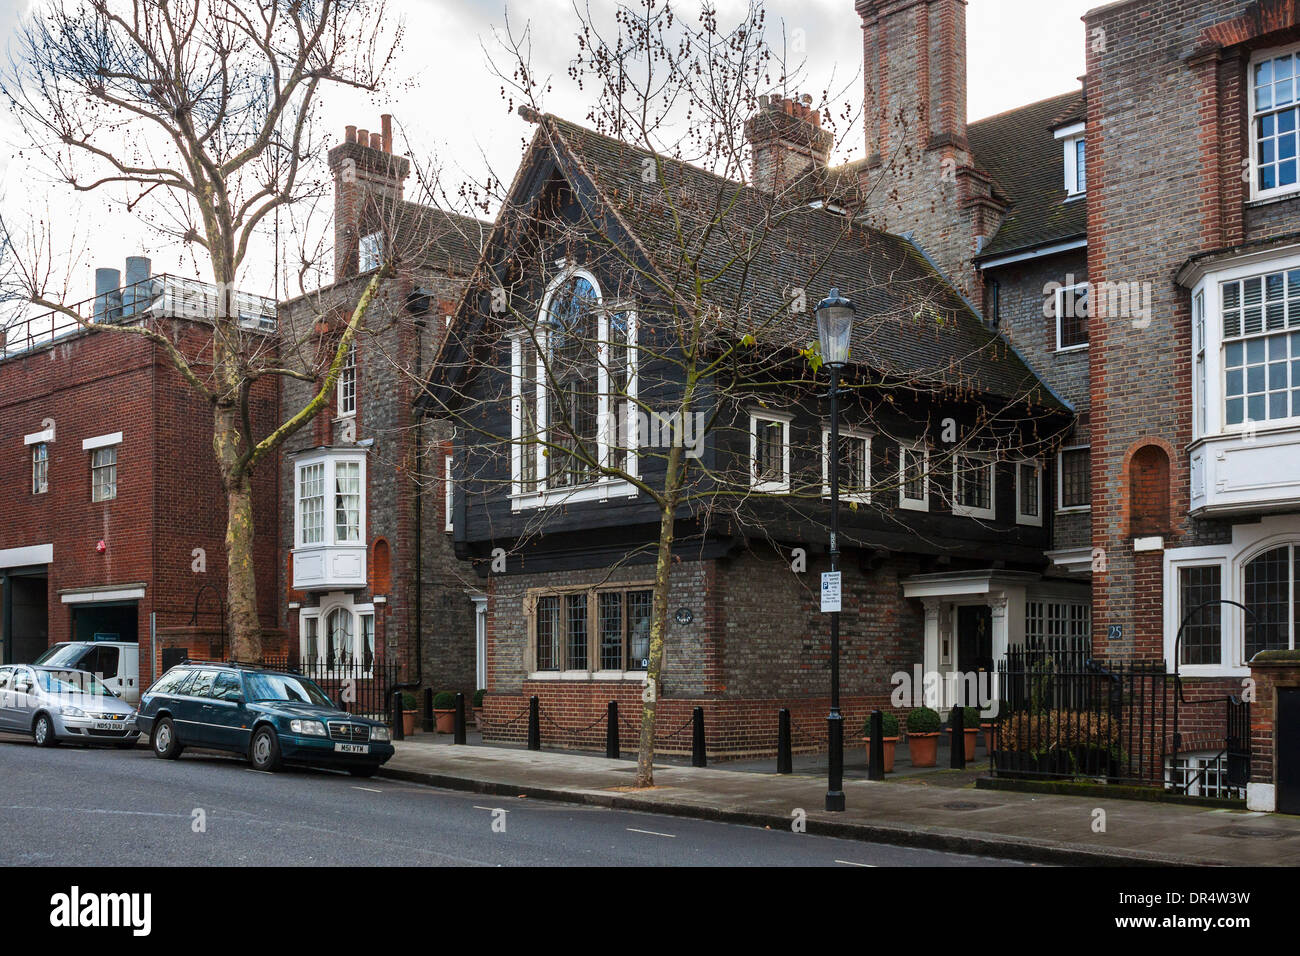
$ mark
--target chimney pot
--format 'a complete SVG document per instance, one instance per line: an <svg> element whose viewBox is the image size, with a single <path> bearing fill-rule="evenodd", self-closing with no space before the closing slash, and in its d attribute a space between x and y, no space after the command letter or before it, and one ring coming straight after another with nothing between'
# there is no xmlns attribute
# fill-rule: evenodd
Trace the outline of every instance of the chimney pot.
<svg viewBox="0 0 1300 956"><path fill-rule="evenodd" d="M347 125L345 128L345 141L349 143L356 143L357 126L353 125Z"/></svg>
<svg viewBox="0 0 1300 956"><path fill-rule="evenodd" d="M392 131L392 114L381 114L382 144L382 148L384 152L391 153L393 144Z"/></svg>
<svg viewBox="0 0 1300 956"><path fill-rule="evenodd" d="M383 138L381 132L374 132L370 134L370 139L369 144L371 148L378 150L383 150Z"/></svg>
<svg viewBox="0 0 1300 956"><path fill-rule="evenodd" d="M357 136L357 141L359 144L364 146L369 145L369 131L365 129L358 129Z"/></svg>

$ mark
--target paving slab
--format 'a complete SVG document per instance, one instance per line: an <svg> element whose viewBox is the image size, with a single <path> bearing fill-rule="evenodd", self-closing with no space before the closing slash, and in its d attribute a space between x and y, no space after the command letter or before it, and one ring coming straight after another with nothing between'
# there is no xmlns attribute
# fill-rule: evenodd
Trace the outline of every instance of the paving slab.
<svg viewBox="0 0 1300 956"><path fill-rule="evenodd" d="M809 832L868 841L1052 863L1094 865L1300 866L1300 817L1157 802L973 789L974 771L942 773L893 781L845 780L846 812L830 814L824 810L825 776L803 773L787 775L730 769L656 766L654 789L633 790L635 763L587 754L451 744L423 735L395 743L397 753L381 771L383 776L510 798L539 798L772 827L788 827L802 813Z"/></svg>

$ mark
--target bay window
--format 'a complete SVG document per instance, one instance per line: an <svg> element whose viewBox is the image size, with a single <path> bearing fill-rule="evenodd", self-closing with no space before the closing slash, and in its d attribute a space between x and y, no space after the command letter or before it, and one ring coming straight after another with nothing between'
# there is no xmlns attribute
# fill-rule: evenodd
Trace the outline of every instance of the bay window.
<svg viewBox="0 0 1300 956"><path fill-rule="evenodd" d="M634 495L631 486L603 473L603 469L617 469L636 475L636 376L635 317L626 306L604 302L594 276L579 270L570 270L547 291L536 328L516 333L511 342L512 382L512 485L517 507L540 505L552 500L581 500L606 493L614 486Z"/></svg>
<svg viewBox="0 0 1300 956"><path fill-rule="evenodd" d="M310 590L331 587L363 587L366 583L366 464L364 451L317 449L300 454L294 466L294 588ZM322 633L322 642L329 636Z"/></svg>

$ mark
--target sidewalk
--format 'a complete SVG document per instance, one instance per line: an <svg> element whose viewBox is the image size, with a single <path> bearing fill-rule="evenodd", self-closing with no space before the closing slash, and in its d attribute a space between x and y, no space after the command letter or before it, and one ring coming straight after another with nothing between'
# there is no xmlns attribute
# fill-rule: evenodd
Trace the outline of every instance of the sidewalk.
<svg viewBox="0 0 1300 956"><path fill-rule="evenodd" d="M633 791L635 761L556 751L537 752L488 746L458 746L418 738L395 743L397 753L380 771L382 776L511 798L530 797L761 826L789 827L797 807L807 811L807 832L867 841L1058 864L1300 866L1300 817L1139 801L978 790L972 786L976 771L946 771L882 782L845 778L846 813L824 812L825 777L802 773L788 775L726 769L656 766L654 790ZM1106 833L1093 833L1094 810L1105 810Z"/></svg>

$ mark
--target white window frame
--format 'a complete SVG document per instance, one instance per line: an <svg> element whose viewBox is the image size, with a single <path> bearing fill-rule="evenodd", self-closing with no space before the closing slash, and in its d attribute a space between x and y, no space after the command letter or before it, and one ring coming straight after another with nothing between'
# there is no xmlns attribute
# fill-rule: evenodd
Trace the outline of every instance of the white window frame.
<svg viewBox="0 0 1300 956"><path fill-rule="evenodd" d="M1063 143L1064 183L1068 201L1086 196L1086 125L1080 122L1062 128L1055 133L1055 138ZM1083 188L1079 188L1077 162L1078 149L1081 142L1085 152L1085 183Z"/></svg>
<svg viewBox="0 0 1300 956"><path fill-rule="evenodd" d="M532 330L518 330L511 335L511 488L512 510L591 501L604 501L617 497L634 497L639 493L634 484L619 478L602 474L582 485L551 488L547 486L549 457L544 453L547 447L548 423L546 352L548 334L544 319L554 294L566 283L575 278L586 279L595 291L598 311L597 386L599 395L597 413L597 455L612 468L609 428L609 315L626 313L628 324L628 383L629 415L635 415L637 410L638 366L638 314L629 302L605 302L600 285L593 274L584 269L569 266L548 284L538 313L539 319ZM541 438L532 449L537 456L536 487L531 490L524 488L522 463L526 448L523 438L523 350L526 343L536 345L535 393L532 397L536 411L536 428ZM639 477L638 451L639 436L629 421L629 447L623 469L633 478Z"/></svg>
<svg viewBox="0 0 1300 956"><path fill-rule="evenodd" d="M384 252L384 234L382 230L362 235L358 245L358 272L365 273L378 269L382 264Z"/></svg>
<svg viewBox="0 0 1300 956"><path fill-rule="evenodd" d="M90 466L91 498L92 503L100 503L114 500L118 497L119 481L118 471L119 459L118 450L121 446L116 443L105 443L92 446L89 450L90 454L89 462ZM112 472L111 493L100 496L99 491L99 484L96 479L96 471L111 467ZM113 459L110 465L96 465L96 457L101 453L106 453L112 451Z"/></svg>
<svg viewBox="0 0 1300 956"><path fill-rule="evenodd" d="M749 428L750 446L748 464L751 490L759 493L781 494L790 492L791 435L792 415L764 410L749 411ZM760 422L768 424L780 424L782 428L782 478L778 481L764 481L759 478L756 471L758 444L758 426Z"/></svg>
<svg viewBox="0 0 1300 956"><path fill-rule="evenodd" d="M899 442L899 505L900 509L929 512L930 458L930 448L923 442L911 443ZM923 499L908 498L906 494L907 483L906 452L920 453L922 460Z"/></svg>
<svg viewBox="0 0 1300 956"><path fill-rule="evenodd" d="M957 516L992 520L996 518L997 493L996 480L998 462L996 456L985 452L962 451L952 454L952 513ZM961 464L962 460L969 462L983 462L988 472L989 498L989 506L985 508L963 505L960 501L960 483L962 475L968 469Z"/></svg>
<svg viewBox="0 0 1300 956"><path fill-rule="evenodd" d="M453 513L454 497L453 472L453 453L444 453L444 498L445 514L444 531L450 533L454 531Z"/></svg>
<svg viewBox="0 0 1300 956"><path fill-rule="evenodd" d="M1059 353L1065 353L1083 350L1089 348L1090 338L1090 328L1088 329L1089 335L1089 341L1073 345L1064 345L1062 337L1062 311L1066 294L1076 292L1081 289L1089 292L1088 303L1089 314L1084 317L1086 328L1091 316L1092 304L1089 282L1083 281L1066 286L1062 286L1054 290L1053 316L1055 324L1055 351Z"/></svg>
<svg viewBox="0 0 1300 956"><path fill-rule="evenodd" d="M1090 444L1077 444L1060 448L1057 453L1055 510L1058 514L1081 513L1091 511L1091 482L1089 474L1089 503L1085 505L1079 505L1063 506L1063 495L1064 457L1067 452L1088 450L1090 456Z"/></svg>
<svg viewBox="0 0 1300 956"><path fill-rule="evenodd" d="M1045 509L1043 481L1043 466L1041 461L1034 459L1023 459L1013 462L1015 469L1015 484L1016 520L1017 524L1036 527L1041 527L1043 523L1043 514ZM1033 467L1036 485L1036 494L1038 505L1038 515L1031 515L1024 513L1021 509L1022 498L1021 496L1022 468L1027 465Z"/></svg>
<svg viewBox="0 0 1300 956"><path fill-rule="evenodd" d="M357 663L356 677L369 677L374 669L361 667L362 655L363 618L370 617L373 635L376 610L373 603L353 604L352 596L345 592L328 592L317 607L299 609L299 657L306 657L309 622L314 622L316 629L318 659L322 659L328 646L328 640L325 629L330 616L338 610L351 616L351 659ZM331 667L325 671L344 673L352 671Z"/></svg>
<svg viewBox="0 0 1300 956"><path fill-rule="evenodd" d="M1300 54L1300 44L1258 51L1253 54L1248 64L1244 80L1244 93L1248 106L1247 118L1248 156L1251 201L1272 199L1300 192L1300 155L1295 156L1298 172L1296 183L1265 189L1259 188L1259 143L1256 133L1256 121L1259 115L1256 105L1254 77L1256 68L1261 62L1290 54ZM1293 82L1300 82L1300 78L1293 73ZM1271 107L1263 112L1277 114ZM1300 105L1300 96L1292 105ZM1296 61L1295 67L1300 70L1300 61Z"/></svg>
<svg viewBox="0 0 1300 956"><path fill-rule="evenodd" d="M337 418L355 417L357 411L358 385L356 358L356 343L355 339L349 344L335 389Z"/></svg>
<svg viewBox="0 0 1300 956"><path fill-rule="evenodd" d="M293 474L294 534L295 549L306 549L334 547L365 548L367 540L367 461L364 453L330 451L301 457L295 461ZM337 464L346 463L358 463L360 487L358 507L359 536L357 541L341 541L337 539L336 517L337 499L336 480ZM299 490L301 486L301 476L304 469L317 464L324 464L324 524L322 540L318 542L307 542L303 540L302 512Z"/></svg>
<svg viewBox="0 0 1300 956"><path fill-rule="evenodd" d="M851 438L865 443L864 466L866 471L865 480L865 492L857 493L846 493L842 487L840 491L841 500L850 502L871 503L872 469L872 443L873 433L865 429L840 425L840 439ZM831 494L830 481L830 426L822 425L822 470L823 498L829 498Z"/></svg>
<svg viewBox="0 0 1300 956"><path fill-rule="evenodd" d="M1222 288L1224 284L1273 273L1300 269L1300 252L1293 252L1280 256L1249 254L1201 275L1191 290L1193 304L1201 299L1204 311L1203 388L1198 374L1193 374L1193 407L1203 408L1199 431L1194 431L1194 440L1207 437L1239 435L1243 433L1300 428L1300 417L1254 421L1245 416L1240 424L1226 425L1226 365L1223 326ZM1197 357L1197 342L1190 343L1194 370ZM1290 328L1273 333L1277 335L1286 335L1298 329ZM1235 336L1233 341L1250 341ZM1214 392L1200 393L1212 388Z"/></svg>
<svg viewBox="0 0 1300 956"><path fill-rule="evenodd" d="M49 493L49 444L45 442L37 442L32 445L32 491L33 495Z"/></svg>

